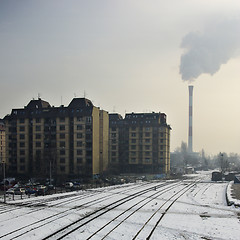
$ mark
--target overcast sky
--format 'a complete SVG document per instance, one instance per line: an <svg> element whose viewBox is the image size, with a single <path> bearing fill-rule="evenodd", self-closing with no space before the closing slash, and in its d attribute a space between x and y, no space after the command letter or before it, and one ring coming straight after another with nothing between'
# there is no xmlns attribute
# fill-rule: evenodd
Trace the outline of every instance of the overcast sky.
<svg viewBox="0 0 240 240"><path fill-rule="evenodd" d="M216 154L220 152L240 153L240 48L240 20L240 0L169 0L40 0L0 0L0 119L10 113L12 108L22 108L39 95L53 106L68 105L74 96L90 98L94 104L109 112L118 112L123 116L130 112L163 112L167 114L167 122L172 126L171 139L171 152L180 146L182 141L187 142L188 136L188 88L189 82L194 85L193 98L193 151L205 150L207 154Z"/></svg>

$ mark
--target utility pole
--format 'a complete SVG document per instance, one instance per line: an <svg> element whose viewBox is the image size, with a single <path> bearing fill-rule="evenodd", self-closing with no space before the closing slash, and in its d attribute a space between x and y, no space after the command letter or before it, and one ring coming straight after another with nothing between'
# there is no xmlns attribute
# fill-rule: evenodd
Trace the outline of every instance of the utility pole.
<svg viewBox="0 0 240 240"><path fill-rule="evenodd" d="M6 190L5 181L6 183L5 178L5 160L2 159L3 171L3 175L4 189L4 203L6 203Z"/></svg>

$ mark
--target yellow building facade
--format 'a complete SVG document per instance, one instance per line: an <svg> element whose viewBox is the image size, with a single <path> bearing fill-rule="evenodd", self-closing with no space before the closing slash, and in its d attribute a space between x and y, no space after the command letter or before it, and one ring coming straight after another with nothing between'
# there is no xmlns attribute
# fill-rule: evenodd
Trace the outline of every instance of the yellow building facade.
<svg viewBox="0 0 240 240"><path fill-rule="evenodd" d="M7 153L6 158L8 162L8 173L31 176L45 177L51 174L60 177L65 177L80 178L91 177L96 174L100 174L107 169L108 161L108 138L109 122L108 113L94 106L90 100L83 98L74 98L68 106L53 107L47 102L41 99L35 100L31 100L27 106L21 109L13 109L10 115L7 115L4 119L6 126L6 139Z"/></svg>

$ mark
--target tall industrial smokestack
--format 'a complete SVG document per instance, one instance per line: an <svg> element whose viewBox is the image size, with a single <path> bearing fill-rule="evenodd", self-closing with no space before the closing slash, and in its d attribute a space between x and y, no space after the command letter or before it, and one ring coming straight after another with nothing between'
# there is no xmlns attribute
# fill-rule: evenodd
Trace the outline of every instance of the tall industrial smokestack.
<svg viewBox="0 0 240 240"><path fill-rule="evenodd" d="M188 151L191 152L193 151L192 146L192 137L193 133L192 128L192 123L193 107L193 86L191 85L187 88L189 88L189 124L188 139Z"/></svg>

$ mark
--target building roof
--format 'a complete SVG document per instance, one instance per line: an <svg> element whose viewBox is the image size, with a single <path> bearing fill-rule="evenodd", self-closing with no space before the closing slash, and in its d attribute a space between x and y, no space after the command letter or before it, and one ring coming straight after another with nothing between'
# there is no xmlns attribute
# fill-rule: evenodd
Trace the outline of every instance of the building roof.
<svg viewBox="0 0 240 240"><path fill-rule="evenodd" d="M116 113L112 113L110 114L109 115L109 120L122 120L123 118L120 114Z"/></svg>
<svg viewBox="0 0 240 240"><path fill-rule="evenodd" d="M40 98L36 99L38 100L31 100L25 108L29 109L33 109L40 108L38 109L43 108L47 108L51 107L49 103L48 102L43 100Z"/></svg>
<svg viewBox="0 0 240 240"><path fill-rule="evenodd" d="M71 108L75 108L73 109L78 108L92 107L94 106L92 102L88 99L84 98L73 98L68 107Z"/></svg>

